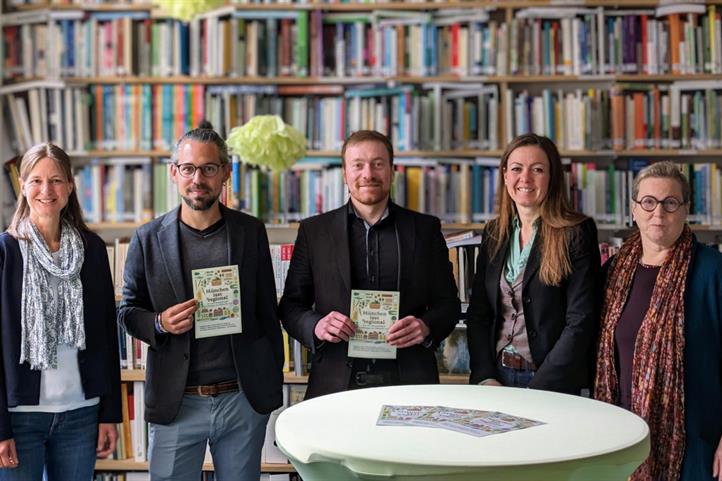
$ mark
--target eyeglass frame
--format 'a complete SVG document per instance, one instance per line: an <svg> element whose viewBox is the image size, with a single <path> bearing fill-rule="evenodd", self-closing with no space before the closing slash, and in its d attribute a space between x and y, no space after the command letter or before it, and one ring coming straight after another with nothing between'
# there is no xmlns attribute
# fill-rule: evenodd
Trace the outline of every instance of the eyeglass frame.
<svg viewBox="0 0 722 481"><path fill-rule="evenodd" d="M640 200L632 199L635 203L639 204L640 208L646 212L653 212L656 210L657 206L661 204L663 211L671 214L677 211L684 205L688 204L688 201L681 201L677 198L673 196L668 196L661 200L651 195L644 195ZM672 199L679 203L675 209L670 211L669 209L665 207L665 202L670 199ZM655 201L654 207L650 211L642 205L643 201L648 198Z"/></svg>
<svg viewBox="0 0 722 481"><path fill-rule="evenodd" d="M206 178L214 178L221 172L221 168L228 164L220 163L209 163L197 166L189 162L185 163L174 163L179 175L184 178L193 178L196 172L196 171L200 170L202 176ZM213 166L217 169L215 173L211 175L207 175L204 171L205 167ZM182 166L192 167L193 171L188 175L183 174L181 170Z"/></svg>

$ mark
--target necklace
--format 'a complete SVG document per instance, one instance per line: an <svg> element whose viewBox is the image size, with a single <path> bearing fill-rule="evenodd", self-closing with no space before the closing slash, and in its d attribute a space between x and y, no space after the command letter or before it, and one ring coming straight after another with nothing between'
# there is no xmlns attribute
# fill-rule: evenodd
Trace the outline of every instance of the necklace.
<svg viewBox="0 0 722 481"><path fill-rule="evenodd" d="M661 265L656 265L646 264L639 260L638 263L641 267L649 269L656 269L661 267Z"/></svg>

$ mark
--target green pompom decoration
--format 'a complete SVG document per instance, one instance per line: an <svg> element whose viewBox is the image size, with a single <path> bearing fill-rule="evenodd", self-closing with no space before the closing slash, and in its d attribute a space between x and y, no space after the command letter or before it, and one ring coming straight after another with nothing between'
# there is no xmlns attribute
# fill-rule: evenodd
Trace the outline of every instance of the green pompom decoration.
<svg viewBox="0 0 722 481"><path fill-rule="evenodd" d="M154 0L153 3L158 5L165 13L174 18L187 22L197 15L202 14L221 7L227 4L227 0Z"/></svg>
<svg viewBox="0 0 722 481"><path fill-rule="evenodd" d="M264 166L276 171L286 170L306 154L306 139L297 129L284 123L280 117L275 115L260 115L254 117L244 125L232 129L226 141L230 151L240 156L242 161L254 165Z"/></svg>

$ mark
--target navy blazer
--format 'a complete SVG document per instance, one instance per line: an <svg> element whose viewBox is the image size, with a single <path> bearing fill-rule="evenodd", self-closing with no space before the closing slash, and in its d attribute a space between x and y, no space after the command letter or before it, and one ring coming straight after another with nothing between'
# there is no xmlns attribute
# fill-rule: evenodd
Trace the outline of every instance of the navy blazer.
<svg viewBox="0 0 722 481"><path fill-rule="evenodd" d="M589 377L592 358L590 354L598 328L598 301L597 290L601 264L595 222L590 217L578 225L569 229L568 246L572 272L559 286L549 286L542 283L539 274L542 236L536 235L524 272L522 288L523 311L532 358L538 369L528 387L532 388L578 394L581 389L590 386L592 381ZM496 363L496 342L501 324L499 286L509 249L508 240L493 258L489 257L487 228L483 234L467 317L467 329L471 368L470 383L475 384L489 378L498 378Z"/></svg>
<svg viewBox="0 0 722 481"><path fill-rule="evenodd" d="M294 249L280 306L282 321L289 335L313 350L312 363L306 398L347 390L353 365L347 356L348 342L324 343L321 348L315 350L314 328L320 319L332 311L349 314L351 294L351 270L348 231L349 205L345 205L335 210L304 220L301 224ZM400 270L400 299L399 314L401 318L410 315L420 318L430 329L432 346L417 345L397 350L397 359L401 384L430 384L439 382L434 350L438 345L454 328L460 318L460 304L445 241L441 232L439 219L390 204L390 209L395 216L401 249Z"/></svg>
<svg viewBox="0 0 722 481"><path fill-rule="evenodd" d="M84 325L86 340L86 349L77 351L82 385L86 399L100 397L99 423L116 423L122 421L120 387L120 368L114 291L105 244L95 233L82 232L85 245L85 256L80 275L83 288ZM13 437L8 407L23 405L37 405L39 401L41 370L31 370L27 362L19 364L21 344L21 298L23 263L18 240L5 232L0 235L0 360L2 367L0 378L0 440L5 440Z"/></svg>
<svg viewBox="0 0 722 481"><path fill-rule="evenodd" d="M179 207L137 229L130 243L125 267L123 296L119 313L119 320L130 335L141 340L149 345L147 362L145 394L146 421L159 424L170 424L175 418L180 408L189 369L191 338L194 334L194 329L180 335L157 334L155 330L155 314L186 300L180 251ZM283 362L283 342L277 312L276 289L267 235L264 224L254 217L220 206L225 221L228 240L228 265L238 265L241 284L241 305L243 333L231 335L231 348L239 383L254 410L263 414L271 412L282 404Z"/></svg>

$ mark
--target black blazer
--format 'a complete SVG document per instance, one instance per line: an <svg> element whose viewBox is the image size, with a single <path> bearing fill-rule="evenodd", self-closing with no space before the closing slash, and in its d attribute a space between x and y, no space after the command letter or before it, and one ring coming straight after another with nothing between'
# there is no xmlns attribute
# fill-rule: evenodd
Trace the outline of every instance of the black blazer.
<svg viewBox="0 0 722 481"><path fill-rule="evenodd" d="M348 315L350 307L351 277L348 231L348 205L301 222L279 309L283 325L290 335L312 350L312 364L306 398L347 390L350 380L352 363L347 356L348 342L324 343L317 349L314 329L317 322L332 310ZM400 318L411 314L421 319L429 326L433 343L428 347L419 345L397 350L397 357L401 384L430 384L439 382L434 349L452 331L460 316L460 306L447 249L437 218L411 211L390 203L389 207L395 216L401 246L400 299Z"/></svg>
<svg viewBox="0 0 722 481"><path fill-rule="evenodd" d="M115 423L121 421L120 367L114 291L105 244L100 237L91 232L81 232L85 245L84 261L79 275L83 288L83 308L86 349L78 351L78 364L83 388L86 399L100 396L99 423ZM21 322L21 298L23 263L18 241L7 233L1 233L0 238L0 348L0 426L0 441L14 437L7 408L22 405L38 405L41 379L41 370L31 370L27 362L20 364Z"/></svg>
<svg viewBox="0 0 722 481"><path fill-rule="evenodd" d="M155 314L186 300L179 246L179 207L139 228L131 240L125 266L123 296L119 313L119 320L129 334L149 344L147 363L145 398L147 421L159 424L167 424L173 421L179 410L188 374L191 338L195 334L193 329L181 335L160 335L155 332ZM231 347L238 380L252 407L259 413L268 413L282 405L282 384L283 344L277 313L275 284L267 236L264 225L257 218L220 206L226 223L229 250L228 265L238 264L241 284L241 301L243 333L231 335Z"/></svg>
<svg viewBox="0 0 722 481"><path fill-rule="evenodd" d="M523 309L530 348L533 360L538 369L529 387L539 389L578 394L580 389L590 386L590 354L598 327L598 307L597 286L600 270L600 257L595 222L591 219L587 219L571 229L568 244L573 273L557 287L544 285L539 278L541 250L540 234L536 236L524 273L522 288ZM499 283L509 251L509 241L502 247L494 258L489 257L487 228L484 233L472 290L472 296L467 314L468 338L471 368L470 383L475 384L489 378L498 378L496 366L496 340L503 321L500 316Z"/></svg>

